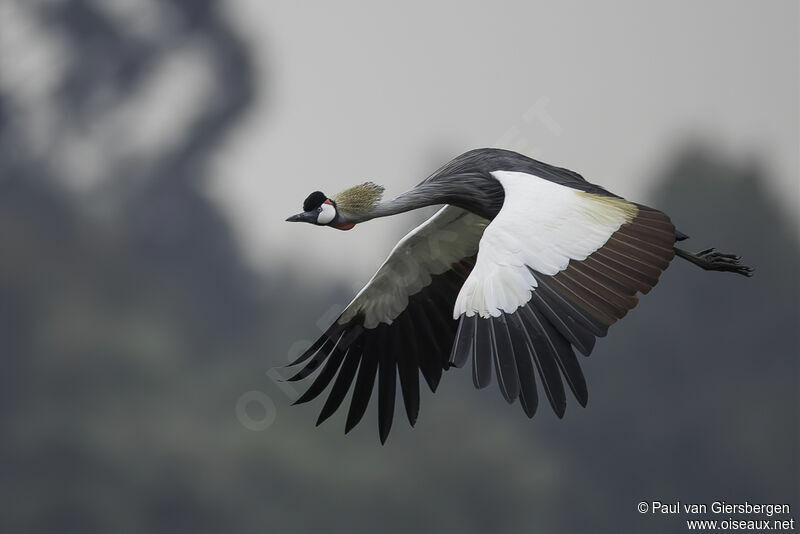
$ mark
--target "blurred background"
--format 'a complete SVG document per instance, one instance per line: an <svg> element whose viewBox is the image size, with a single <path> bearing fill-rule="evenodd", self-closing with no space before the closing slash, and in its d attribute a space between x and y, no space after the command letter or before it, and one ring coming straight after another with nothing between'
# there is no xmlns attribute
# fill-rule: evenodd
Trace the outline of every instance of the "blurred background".
<svg viewBox="0 0 800 534"><path fill-rule="evenodd" d="M0 532L137 532L684 532L684 518L641 515L634 509L640 500L790 503L798 521L798 417L800 164L800 12L795 1L505 2L302 3L278 0L0 0ZM503 402L495 386L475 392L468 372L448 371L436 395L424 394L417 428L410 430L399 412L387 446L379 445L374 404L357 430L344 437L342 412L315 430L319 402L291 408L296 389L276 380L279 368L322 331L423 213L376 221L347 233L283 223L316 188L331 194L369 178L400 194L456 154L482 145L509 148L576 171L619 194L668 212L696 250L713 246L740 254L758 270L752 279L705 272L676 260L653 292L582 361L591 394L586 410L572 400L561 422L544 405L533 421Z"/></svg>

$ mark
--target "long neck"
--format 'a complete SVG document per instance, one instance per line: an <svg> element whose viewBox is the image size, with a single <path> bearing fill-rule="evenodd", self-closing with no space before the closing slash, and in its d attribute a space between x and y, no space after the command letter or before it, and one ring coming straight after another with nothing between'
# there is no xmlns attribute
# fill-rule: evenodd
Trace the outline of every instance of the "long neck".
<svg viewBox="0 0 800 534"><path fill-rule="evenodd" d="M377 218L387 217L430 206L438 205L447 203L446 199L436 192L434 188L427 186L430 184L421 184L413 189L404 193L392 200L379 203L370 211L360 215L361 222Z"/></svg>
<svg viewBox="0 0 800 534"><path fill-rule="evenodd" d="M449 204L467 210L490 220L494 218L502 207L505 195L501 185L495 179L478 176L463 175L452 176L434 181L426 181L391 201L383 202L375 206L372 210L358 215L350 214L344 215L348 222L359 223L374 219L398 214L429 206Z"/></svg>

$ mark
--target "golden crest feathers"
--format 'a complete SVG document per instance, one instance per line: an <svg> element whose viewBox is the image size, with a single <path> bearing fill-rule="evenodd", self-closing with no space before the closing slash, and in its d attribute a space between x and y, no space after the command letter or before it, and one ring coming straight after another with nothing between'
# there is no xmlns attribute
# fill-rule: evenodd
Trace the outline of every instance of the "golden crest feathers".
<svg viewBox="0 0 800 534"><path fill-rule="evenodd" d="M360 214L368 211L375 207L382 199L384 191L383 187L371 182L366 183L352 187L336 195L333 199L337 206L337 209L345 213Z"/></svg>

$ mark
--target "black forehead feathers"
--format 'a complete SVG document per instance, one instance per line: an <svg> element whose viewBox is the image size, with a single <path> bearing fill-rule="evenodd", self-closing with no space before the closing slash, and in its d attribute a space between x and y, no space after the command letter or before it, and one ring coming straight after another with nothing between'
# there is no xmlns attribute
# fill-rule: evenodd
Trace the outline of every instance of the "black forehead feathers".
<svg viewBox="0 0 800 534"><path fill-rule="evenodd" d="M308 196L308 197L305 201L303 207L303 211L309 211L314 210L318 208L327 200L327 196L323 193L319 191L317 191Z"/></svg>

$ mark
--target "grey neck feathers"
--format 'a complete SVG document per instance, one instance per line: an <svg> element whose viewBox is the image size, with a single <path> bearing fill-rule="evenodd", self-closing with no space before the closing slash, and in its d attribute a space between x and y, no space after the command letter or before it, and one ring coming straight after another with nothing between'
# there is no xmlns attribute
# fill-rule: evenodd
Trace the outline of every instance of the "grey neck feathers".
<svg viewBox="0 0 800 534"><path fill-rule="evenodd" d="M442 177L427 180L409 191L392 200L378 204L370 211L360 214L341 213L342 218L348 222L361 223L372 219L390 216L430 206L449 204L456 206L491 220L500 212L504 199L504 192L501 185L492 176L476 175L471 174Z"/></svg>
<svg viewBox="0 0 800 534"><path fill-rule="evenodd" d="M358 222L363 222L367 220L395 215L418 209L443 203L435 192L421 186L419 186L407 192L392 200L377 204L369 213L362 214L363 220Z"/></svg>

